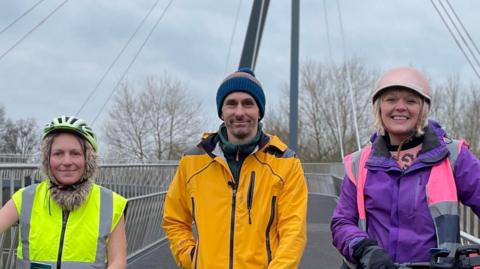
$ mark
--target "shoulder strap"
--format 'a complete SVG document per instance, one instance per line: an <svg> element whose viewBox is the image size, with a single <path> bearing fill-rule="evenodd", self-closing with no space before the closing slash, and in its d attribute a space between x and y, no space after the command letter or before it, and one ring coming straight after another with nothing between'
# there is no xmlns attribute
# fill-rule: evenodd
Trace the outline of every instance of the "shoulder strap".
<svg viewBox="0 0 480 269"><path fill-rule="evenodd" d="M366 213L364 199L364 187L366 178L367 170L365 166L369 156L372 148L372 144L370 144L360 150L353 153L345 157L345 162L344 160L347 175L351 181L355 184L356 188L356 192L357 208L359 217L359 221L358 225L362 230L366 231Z"/></svg>
<svg viewBox="0 0 480 269"><path fill-rule="evenodd" d="M366 172L365 165L369 155L370 155L372 145L370 144L359 150L348 155L344 159L344 164L347 176L356 186L361 176L366 176Z"/></svg>
<svg viewBox="0 0 480 269"><path fill-rule="evenodd" d="M455 164L459 154L460 154L462 147L463 144L465 144L465 140L461 139L462 140L454 140L446 141L446 145L449 152L449 156L448 157L452 172L454 172L454 170Z"/></svg>

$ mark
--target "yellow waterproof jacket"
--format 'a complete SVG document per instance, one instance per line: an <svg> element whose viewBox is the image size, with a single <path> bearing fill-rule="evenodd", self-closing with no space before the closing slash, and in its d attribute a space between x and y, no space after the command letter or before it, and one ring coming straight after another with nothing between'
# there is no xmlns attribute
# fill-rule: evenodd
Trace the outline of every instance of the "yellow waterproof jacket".
<svg viewBox="0 0 480 269"><path fill-rule="evenodd" d="M307 187L300 161L290 149L275 136L264 135L257 150L245 158L240 171L239 183L235 185L228 165L219 146L217 134L205 134L201 142L196 149L181 158L176 174L169 188L165 201L163 226L171 245L171 249L178 265L183 268L213 269L218 268L244 268L248 269L263 268L298 268L306 242ZM191 231L196 228L196 237Z"/></svg>

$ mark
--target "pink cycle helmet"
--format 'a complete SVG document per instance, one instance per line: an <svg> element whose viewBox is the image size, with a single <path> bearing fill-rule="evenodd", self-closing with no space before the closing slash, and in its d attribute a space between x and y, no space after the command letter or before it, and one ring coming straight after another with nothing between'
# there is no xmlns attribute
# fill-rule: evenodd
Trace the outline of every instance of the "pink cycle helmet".
<svg viewBox="0 0 480 269"><path fill-rule="evenodd" d="M377 82L375 86L372 98L372 102L375 102L376 98L379 97L381 92L385 89L396 86L405 87L414 91L426 99L427 102L430 103L431 99L430 87L428 82L422 73L415 69L410 67L400 67L398 68L394 68L387 71L383 74Z"/></svg>

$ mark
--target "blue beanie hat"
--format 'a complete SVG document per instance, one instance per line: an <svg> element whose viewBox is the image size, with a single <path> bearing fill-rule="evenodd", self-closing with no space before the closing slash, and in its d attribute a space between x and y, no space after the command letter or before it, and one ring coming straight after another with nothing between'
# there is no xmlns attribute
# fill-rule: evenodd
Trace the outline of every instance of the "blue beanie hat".
<svg viewBox="0 0 480 269"><path fill-rule="evenodd" d="M219 87L216 96L216 100L218 115L221 119L221 111L225 97L231 93L239 91L247 93L251 95L255 100L259 108L260 119L262 119L264 115L265 107L265 96L262 87L260 83L256 78L254 72L250 68L244 67L226 77Z"/></svg>

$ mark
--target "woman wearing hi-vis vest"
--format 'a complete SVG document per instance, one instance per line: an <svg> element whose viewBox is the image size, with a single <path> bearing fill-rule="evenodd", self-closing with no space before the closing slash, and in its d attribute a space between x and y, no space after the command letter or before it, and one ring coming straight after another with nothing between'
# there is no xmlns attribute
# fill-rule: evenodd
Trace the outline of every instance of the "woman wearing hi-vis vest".
<svg viewBox="0 0 480 269"><path fill-rule="evenodd" d="M423 74L413 68L404 67L391 69L382 75L375 86L372 98L376 132L371 138L371 143L359 151L346 156L344 160L346 175L342 185L340 197L332 218L331 227L334 245L345 258L342 268L351 268L384 269L395 268L393 262L426 262L430 260L430 250L436 248L455 249L460 241L458 207L459 202L471 207L476 214L480 214L480 162L470 151L464 142L449 138L445 132L437 122L427 119L431 101L430 88Z"/></svg>
<svg viewBox="0 0 480 269"><path fill-rule="evenodd" d="M92 130L83 120L73 117L62 116L55 119L44 128L41 147L41 169L47 178L40 183L28 186L16 192L0 211L0 234L18 221L19 225L19 242L17 250L17 268L27 269L34 268L70 269L107 268L126 268L126 242L124 218L123 214L127 203L126 199L116 193L93 183L97 165L97 140Z"/></svg>

